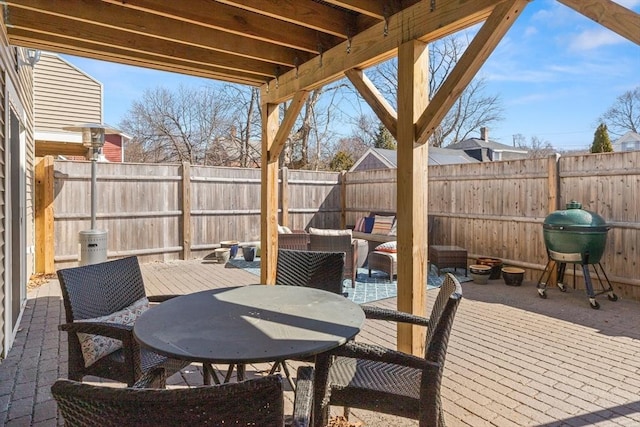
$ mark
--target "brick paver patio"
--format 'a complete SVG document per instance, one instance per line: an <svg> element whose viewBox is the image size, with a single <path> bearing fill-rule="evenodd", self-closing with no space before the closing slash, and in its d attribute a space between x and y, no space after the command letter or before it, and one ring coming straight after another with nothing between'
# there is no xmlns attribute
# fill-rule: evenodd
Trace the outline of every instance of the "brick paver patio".
<svg viewBox="0 0 640 427"><path fill-rule="evenodd" d="M463 284L464 297L457 315L450 341L443 390L447 424L451 426L640 426L640 303L623 299L612 303L604 296L599 297L601 310L590 309L583 291L570 289L565 294L550 288L546 301L538 297L533 283L526 283L520 287L507 287L500 281L490 281L488 285ZM58 281L52 280L31 292L15 343L7 358L0 363L0 426L53 426L62 424L49 390L55 380L66 375L66 335L58 333L57 326L64 318ZM209 288L255 283L256 276L241 270L199 260L142 264L148 294L187 293ZM369 321L357 340L395 346L395 331L393 324ZM353 411L352 417L368 426L416 426L416 422L363 411ZM169 379L170 387L201 385L200 365L192 365ZM395 298L374 302L385 307L395 307ZM265 366L248 367L256 375L263 375ZM436 291L429 291L431 302Z"/></svg>

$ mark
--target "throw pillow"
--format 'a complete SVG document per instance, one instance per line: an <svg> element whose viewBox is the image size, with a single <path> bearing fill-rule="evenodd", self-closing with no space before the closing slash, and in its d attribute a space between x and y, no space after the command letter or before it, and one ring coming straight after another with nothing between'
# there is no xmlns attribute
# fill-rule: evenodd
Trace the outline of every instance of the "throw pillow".
<svg viewBox="0 0 640 427"><path fill-rule="evenodd" d="M99 335L81 333L77 333L85 362L85 367L89 366L99 359L121 348L123 343L119 340ZM136 319L149 308L149 302L147 298L143 297L124 309L114 313L100 317L80 320L79 322L102 322L128 325L130 326L134 324Z"/></svg>
<svg viewBox="0 0 640 427"><path fill-rule="evenodd" d="M365 231L364 230L364 227L365 219L366 218L362 217L357 220L357 221L354 228L354 231L361 232Z"/></svg>
<svg viewBox="0 0 640 427"><path fill-rule="evenodd" d="M278 225L278 233L281 234L292 234L292 230L289 227Z"/></svg>
<svg viewBox="0 0 640 427"><path fill-rule="evenodd" d="M367 233L371 233L373 229L374 225L375 217L366 217L364 218L365 222L364 227L364 232Z"/></svg>
<svg viewBox="0 0 640 427"><path fill-rule="evenodd" d="M373 228L371 234L379 234L388 235L393 223L395 216L384 216L376 215Z"/></svg>
<svg viewBox="0 0 640 427"><path fill-rule="evenodd" d="M352 230L348 229L344 230L328 229L319 229L311 227L309 229L309 233L311 234L329 236L338 236L345 235L352 236Z"/></svg>
<svg viewBox="0 0 640 427"><path fill-rule="evenodd" d="M393 253L397 253L397 242L395 241L389 241L391 242L386 242L379 245L375 248L375 251L382 252Z"/></svg>
<svg viewBox="0 0 640 427"><path fill-rule="evenodd" d="M393 224L388 234L388 235L395 236L397 235L397 220L395 220L394 219Z"/></svg>

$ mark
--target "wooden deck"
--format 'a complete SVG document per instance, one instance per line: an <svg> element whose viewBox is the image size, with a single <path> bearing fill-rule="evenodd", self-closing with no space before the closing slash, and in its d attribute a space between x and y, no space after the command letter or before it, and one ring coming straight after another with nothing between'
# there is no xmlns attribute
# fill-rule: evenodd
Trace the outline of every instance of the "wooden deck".
<svg viewBox="0 0 640 427"><path fill-rule="evenodd" d="M601 310L590 309L584 292L570 289L565 293L550 289L546 300L540 299L532 282L519 287L507 287L500 281L490 281L488 285L463 284L464 297L459 308L450 340L443 390L446 421L448 426L599 426L640 425L640 304L632 301L611 302L600 296ZM57 326L64 317L57 280L52 281L31 292L14 348L0 365L0 426L53 426L62 424L48 389L55 379L66 375L66 338L57 332ZM260 278L245 271L200 260L142 264L148 294L187 293L210 288L242 285L256 283ZM358 340L395 347L395 328L391 323L368 321ZM351 418L368 426L416 426L416 422L354 409ZM169 379L170 387L202 385L201 367L195 364ZM264 375L269 364L248 367L249 375ZM393 308L397 300L390 298L372 304ZM429 305L433 300L434 290L429 292ZM287 391L288 405L292 394Z"/></svg>

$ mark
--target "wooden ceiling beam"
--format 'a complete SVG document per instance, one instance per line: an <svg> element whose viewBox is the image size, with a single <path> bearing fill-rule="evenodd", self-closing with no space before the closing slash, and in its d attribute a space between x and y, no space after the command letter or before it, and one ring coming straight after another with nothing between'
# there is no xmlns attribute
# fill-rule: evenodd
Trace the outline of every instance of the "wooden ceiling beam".
<svg viewBox="0 0 640 427"><path fill-rule="evenodd" d="M486 19L494 8L506 0L475 0L471 2L464 0L451 0L432 10L429 2L422 1L389 18L388 23L379 23L333 48L320 56L305 63L296 69L279 76L278 81L271 80L263 92L267 97L264 102L279 103L291 98L298 90L311 90L343 77L346 70L354 68L363 69L395 56L398 46L407 41L417 39L427 43L468 27Z"/></svg>
<svg viewBox="0 0 640 427"><path fill-rule="evenodd" d="M145 12L167 17L232 33L255 40L260 40L317 54L322 50L326 50L342 41L342 38L320 33L315 30L296 25L223 4L216 1L204 0L174 1L158 0L101 0L128 8L140 10Z"/></svg>
<svg viewBox="0 0 640 427"><path fill-rule="evenodd" d="M37 34L21 29L13 29L10 38L10 44L26 47L31 47L44 50L83 57L88 57L100 60L177 73L254 86L262 86L265 82L265 78L240 71L233 71L210 65L187 63L175 58L160 57L143 53L127 51L114 46L109 46L51 35L47 35L46 41L41 34Z"/></svg>
<svg viewBox="0 0 640 427"><path fill-rule="evenodd" d="M333 8L323 4L310 1L290 0L284 0L276 2L263 0L218 0L218 2L274 18L283 20L287 22L309 28L338 37L345 39L352 35L356 28L356 15L347 13L339 9Z"/></svg>
<svg viewBox="0 0 640 427"><path fill-rule="evenodd" d="M394 138L397 138L397 113L391 105L382 95L361 69L352 69L344 72L351 82Z"/></svg>
<svg viewBox="0 0 640 427"><path fill-rule="evenodd" d="M416 123L416 144L422 144L426 143L446 114L498 44L530 0L509 0L497 6L478 32L457 63L438 90L421 116Z"/></svg>
<svg viewBox="0 0 640 427"><path fill-rule="evenodd" d="M156 38L140 34L133 37L130 33L111 28L74 20L59 16L52 19L51 15L28 9L12 8L9 14L4 15L10 39L15 29L22 29L28 31L33 31L38 34L43 42L47 41L49 37L59 36L78 41L83 41L107 47L117 47L123 50L138 53L150 54L169 59L178 59L186 63L199 64L203 66L214 64L219 68L248 73L253 73L263 78L275 78L277 71L277 65L265 62L169 41L158 42Z"/></svg>
<svg viewBox="0 0 640 427"><path fill-rule="evenodd" d="M89 7L77 2L69 2L62 10L59 3L48 0L22 0L15 2L11 0L7 2L11 7L7 16L10 20L13 10L20 8L36 11L51 15L49 19L54 20L60 17L71 19L130 32L134 35L139 34L156 38L259 60L291 67L308 60L312 57L311 53L256 40L251 43L244 43L245 38L239 35L230 33L207 27L192 24L158 15L153 15L134 9L124 9L120 6L103 2L96 2ZM123 13L126 13L126 19L122 19Z"/></svg>
<svg viewBox="0 0 640 427"><path fill-rule="evenodd" d="M557 0L566 6L571 8L605 27L635 43L640 45L640 15L632 10L628 9L613 1L609 0Z"/></svg>
<svg viewBox="0 0 640 427"><path fill-rule="evenodd" d="M379 20L384 20L385 16L389 16L390 9L385 5L389 3L388 1L372 0L323 0L327 3L353 11Z"/></svg>

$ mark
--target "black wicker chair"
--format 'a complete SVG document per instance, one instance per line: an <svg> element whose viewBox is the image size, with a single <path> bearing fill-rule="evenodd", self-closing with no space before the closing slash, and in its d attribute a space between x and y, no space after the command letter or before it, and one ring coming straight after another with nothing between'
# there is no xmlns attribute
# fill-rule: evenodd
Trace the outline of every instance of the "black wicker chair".
<svg viewBox="0 0 640 427"><path fill-rule="evenodd" d="M350 235L345 235L331 236L327 235L309 234L309 250L312 251L337 252L345 252L345 263L343 275L343 279L349 279L352 283L352 287L355 287L358 264L356 243Z"/></svg>
<svg viewBox="0 0 640 427"><path fill-rule="evenodd" d="M326 425L330 405L344 406L347 417L350 407L354 407L418 420L421 427L444 426L440 390L449 337L456 311L462 296L462 289L456 277L447 272L429 319L392 310L364 307L367 318L408 323L427 327L426 352L423 358L381 347L352 341L330 352L317 355L314 397L314 423L316 427Z"/></svg>
<svg viewBox="0 0 640 427"><path fill-rule="evenodd" d="M345 266L345 252L302 251L279 249L276 270L276 285L300 286L320 289L339 294L343 294L343 273Z"/></svg>
<svg viewBox="0 0 640 427"><path fill-rule="evenodd" d="M151 383L165 382L159 378L164 372L160 369L142 377L132 388L120 388L92 385L69 380L57 380L51 390L67 426L102 426L106 427L135 426L176 426L227 425L284 426L284 400L282 378L278 375L259 378L237 383L189 388L163 389L146 388ZM313 367L301 367L298 371L298 382L294 405L292 426L308 426L311 420Z"/></svg>
<svg viewBox="0 0 640 427"><path fill-rule="evenodd" d="M59 330L68 332L68 379L82 381L84 376L90 375L127 383L130 387L145 373L157 367L163 367L169 376L187 366L189 362L170 359L139 347L132 334L133 326L102 322L88 322L87 320L109 315L124 309L146 296L143 280L137 258L130 257L112 261L72 268L62 269L57 271L61 287L66 315L66 324L59 325ZM98 335L122 341L122 348L97 360L92 364L86 367L78 333ZM150 302L161 302L172 296L147 297Z"/></svg>
<svg viewBox="0 0 640 427"><path fill-rule="evenodd" d="M276 270L276 285L299 286L315 288L343 295L343 273L345 262L345 252L334 252L302 251L279 249ZM285 360L275 362L271 370L270 375L281 367L293 390L295 386L291 378L289 370ZM311 361L307 359L300 359L304 361Z"/></svg>

